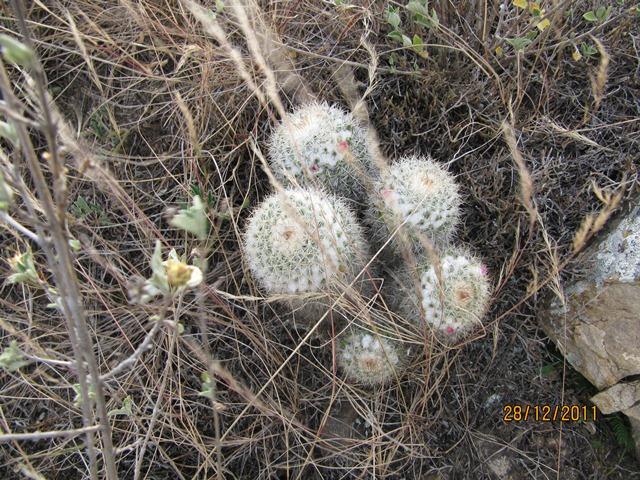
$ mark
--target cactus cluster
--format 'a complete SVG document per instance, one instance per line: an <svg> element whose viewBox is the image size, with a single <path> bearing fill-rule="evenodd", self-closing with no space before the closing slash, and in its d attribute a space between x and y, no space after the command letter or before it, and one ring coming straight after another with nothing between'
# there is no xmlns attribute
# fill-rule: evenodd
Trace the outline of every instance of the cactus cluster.
<svg viewBox="0 0 640 480"><path fill-rule="evenodd" d="M333 289L351 282L365 265L367 248L362 231L354 215L344 203L336 197L318 190L291 188L271 195L257 208L249 220L245 235L245 251L249 268L259 285L269 294L296 294L315 293Z"/></svg>
<svg viewBox="0 0 640 480"><path fill-rule="evenodd" d="M324 186L347 200L361 201L365 192L362 182L362 175L369 171L372 162L368 147L366 129L360 126L350 113L336 106L331 106L325 103L312 103L299 109L285 118L275 130L270 140L269 149L270 164L277 179L284 183L296 183L301 186Z"/></svg>
<svg viewBox="0 0 640 480"><path fill-rule="evenodd" d="M457 185L452 175L441 166L429 158L418 156L403 157L395 163L374 182L374 191L377 196L371 204L367 212L368 219L376 236L377 246L385 243L397 228L403 228L408 235L413 247L420 250L421 244L420 233L437 246L446 246L451 239L459 221L459 209L461 201Z"/></svg>
<svg viewBox="0 0 640 480"><path fill-rule="evenodd" d="M419 291L405 273L396 276L390 289L393 293L392 297L396 303L398 312L405 318L412 320L422 327L421 318L425 321L443 342L452 343L464 337L481 324L481 319L488 306L490 291L487 268L473 255L462 249L451 249L440 258L440 279L435 267L422 257L416 268L419 280Z"/></svg>
<svg viewBox="0 0 640 480"><path fill-rule="evenodd" d="M372 334L365 330L360 328L352 330L340 338L337 359L339 365L347 377L357 383L368 385L375 385L387 383L400 375L405 360L402 347L399 343L381 336Z"/></svg>
<svg viewBox="0 0 640 480"><path fill-rule="evenodd" d="M366 132L349 113L338 107L315 102L288 115L274 131L269 142L270 166L285 189L266 198L250 217L244 235L244 249L247 265L258 285L268 295L285 295L289 307L300 309L317 321L346 285L354 284L371 260L368 239L378 246L401 228L416 259L411 268L397 263L404 255L399 243L391 241L392 259L383 268L391 278L383 287L382 294L395 311L418 327L426 327L445 342L452 343L470 334L480 323L489 303L490 287L486 267L468 251L450 245L460 219L461 196L453 175L429 157L415 155L402 158L378 174L372 172ZM351 321L338 340L337 361L346 378L363 385L381 385L399 377L408 363L408 352L401 341L372 333ZM423 247L425 237L442 255L435 265ZM316 295L328 299L320 309L311 307L307 295ZM351 209L363 204L366 230L359 226L358 215ZM370 192L364 189L363 173L372 178Z"/></svg>

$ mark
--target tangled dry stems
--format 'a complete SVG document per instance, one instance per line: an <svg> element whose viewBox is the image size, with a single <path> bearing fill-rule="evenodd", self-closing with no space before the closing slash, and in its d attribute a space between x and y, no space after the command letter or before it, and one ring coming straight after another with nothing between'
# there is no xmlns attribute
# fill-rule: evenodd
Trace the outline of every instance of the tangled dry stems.
<svg viewBox="0 0 640 480"><path fill-rule="evenodd" d="M548 10L553 25L524 52L495 56L496 37L513 38L531 29L521 13L500 9L498 2L468 2L456 9L444 1L437 4L441 27L424 37L431 56L425 60L387 40L383 8L376 3L338 8L326 2L228 4L215 20L194 15L194 3L145 1L139 2L33 2L26 16L60 116L58 140L66 163L66 192L54 189L71 233L82 245L73 261L98 369L103 375L127 360L154 327L150 317L162 313L164 320L147 351L128 368L104 380L106 410L113 411L131 398L131 413L110 415L115 462L121 478L270 478L274 476L333 478L431 474L489 476L483 444L495 441L520 454L528 473L546 478L597 468L572 458L571 452L584 449L581 430L564 427L568 445L538 447L517 442L529 433L524 428L512 436L487 430L496 412L483 414L483 401L514 362L526 362L520 374L510 377L513 397L541 399L543 394L531 385L545 351L531 315L545 287L560 291L562 275L571 274L575 236L587 215L602 208L591 182L626 199L635 193L637 173L638 31L622 6L603 25L585 26L579 19L586 5L564 2ZM247 274L238 246L248 209L272 188L262 151L268 131L291 105L313 97L348 105L371 126L379 168L402 154L424 151L449 164L466 193L462 239L485 257L496 280L495 301L485 330L455 349L447 349L386 308L383 288L371 298L340 298L342 310L373 334L391 337L420 352L407 375L374 390L344 382L335 365L335 340L314 339L308 331L291 329L291 314L264 299ZM81 420L93 417L74 402L77 354L63 319L42 289L2 284L0 328L6 338L16 338L34 364L14 373L1 372L0 427L5 434L0 463L6 477L41 474L53 478L78 478L88 472L88 447ZM209 266L204 286L166 306L131 306L127 301L128 280L146 275L156 238L190 257L207 256ZM207 200L213 229L204 244L168 227L166 208L184 205L195 192ZM34 213L16 219L26 228L46 227L41 197L32 193L33 179L16 152L1 156L4 169L15 162L25 184L19 206L34 205ZM570 41L594 40L600 55L577 65L570 60ZM31 243L10 225L0 233L4 252L24 251ZM18 71L11 71L15 93L39 115L43 113ZM52 283L45 256L32 242L38 271ZM15 10L5 9L1 31L16 34ZM216 379L211 397L201 396L203 371ZM97 207L87 213L71 208L80 196ZM28 442L20 435L38 431L58 433ZM329 311L321 322L334 336L339 333ZM37 154L45 152L45 138L31 131ZM96 470L107 469L103 455L97 454ZM589 228L580 243L597 233ZM56 174L43 165L48 181ZM105 437L95 436L104 453Z"/></svg>

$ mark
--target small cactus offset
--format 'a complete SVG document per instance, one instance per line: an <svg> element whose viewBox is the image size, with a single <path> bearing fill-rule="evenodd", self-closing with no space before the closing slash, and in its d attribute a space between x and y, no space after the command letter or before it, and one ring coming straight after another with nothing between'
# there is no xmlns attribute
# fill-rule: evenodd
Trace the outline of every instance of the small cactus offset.
<svg viewBox="0 0 640 480"><path fill-rule="evenodd" d="M368 332L362 329L353 329L338 341L337 362L347 377L354 382L370 386L385 384L399 376L405 362L405 356L400 343Z"/></svg>
<svg viewBox="0 0 640 480"><path fill-rule="evenodd" d="M288 189L280 193L272 194L258 207L250 219L244 237L244 248L249 268L261 287L270 294L295 294L320 292L352 281L365 265L367 248L360 228L353 214L341 200L320 191L309 189Z"/></svg>
<svg viewBox="0 0 640 480"><path fill-rule="evenodd" d="M300 185L322 186L343 197L357 202L363 198L365 191L360 177L367 172L371 164L370 154L368 147L366 130L360 126L352 115L339 107L322 103L313 103L300 108L283 120L271 136L269 148L270 163L277 179L286 184L290 183L294 180Z"/></svg>
<svg viewBox="0 0 640 480"><path fill-rule="evenodd" d="M412 156L402 158L381 175L374 185L374 198L367 215L377 237L377 245L383 245L396 228L404 222L404 230L408 235L413 246L420 250L419 232L424 235L437 246L444 246L449 242L459 221L459 207L461 202L458 187L452 175L431 159L419 156Z"/></svg>
<svg viewBox="0 0 640 480"><path fill-rule="evenodd" d="M490 286L487 269L479 260L464 250L454 249L442 256L440 260L442 284L438 279L435 268L424 260L418 266L420 289L419 297L415 285L409 281L410 276L404 272L397 274L392 288L394 297L399 304L398 309L405 318L419 323L423 313L427 324L432 327L439 338L446 343L452 343L466 336L481 324L481 320L487 308L490 297Z"/></svg>

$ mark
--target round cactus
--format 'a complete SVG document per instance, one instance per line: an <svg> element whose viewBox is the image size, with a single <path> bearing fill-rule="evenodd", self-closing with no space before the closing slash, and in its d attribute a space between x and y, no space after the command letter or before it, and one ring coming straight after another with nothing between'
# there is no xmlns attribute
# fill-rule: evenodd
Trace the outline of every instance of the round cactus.
<svg viewBox="0 0 640 480"><path fill-rule="evenodd" d="M419 293L408 272L397 272L391 287L392 300L401 314L408 320L419 324L424 311L424 319L440 339L448 343L452 343L465 336L481 324L481 320L487 308L490 297L490 285L486 266L468 252L458 249L450 251L440 258L441 273L441 284L438 280L435 268L427 262L419 262L417 267L420 289Z"/></svg>
<svg viewBox="0 0 640 480"><path fill-rule="evenodd" d="M277 179L285 184L294 180L300 185L323 186L342 197L358 201L364 197L364 188L360 180L361 176L371 165L371 161L365 129L359 126L352 114L339 107L322 103L311 103L290 114L280 123L271 136L269 148L270 163Z"/></svg>
<svg viewBox="0 0 640 480"><path fill-rule="evenodd" d="M357 383L368 385L378 385L386 383L398 376L404 364L405 356L400 343L368 332L362 329L354 329L338 340L337 362L349 379Z"/></svg>
<svg viewBox="0 0 640 480"><path fill-rule="evenodd" d="M371 207L367 213L368 220L372 227L378 245L384 244L395 229L402 224L412 243L419 252L421 244L418 234L423 234L437 246L443 247L449 242L459 221L460 196L457 185L452 175L431 159L419 156L410 156L401 159L392 165L386 172L382 172L379 179L374 183L374 197Z"/></svg>
<svg viewBox="0 0 640 480"><path fill-rule="evenodd" d="M259 206L250 218L244 237L244 248L248 265L257 282L270 294L295 294L320 292L345 283L350 283L365 265L367 247L354 215L341 201L320 191L307 189L289 189L270 196Z"/></svg>

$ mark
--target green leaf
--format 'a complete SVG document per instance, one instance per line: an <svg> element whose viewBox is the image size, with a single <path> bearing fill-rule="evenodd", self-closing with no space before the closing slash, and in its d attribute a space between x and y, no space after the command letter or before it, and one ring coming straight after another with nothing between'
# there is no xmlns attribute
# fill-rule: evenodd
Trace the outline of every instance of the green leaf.
<svg viewBox="0 0 640 480"><path fill-rule="evenodd" d="M0 34L0 45L2 48L2 55L9 63L21 65L27 67L33 63L34 57L33 51L21 42L14 38L5 34Z"/></svg>
<svg viewBox="0 0 640 480"><path fill-rule="evenodd" d="M160 240L156 240L154 251L150 262L152 271L152 275L148 282L157 289L165 293L169 291L169 286L165 268L163 264L161 244Z"/></svg>
<svg viewBox="0 0 640 480"><path fill-rule="evenodd" d="M519 38L508 39L506 40L514 49L519 50L523 50L532 43L532 39L525 37L517 37Z"/></svg>
<svg viewBox="0 0 640 480"><path fill-rule="evenodd" d="M597 20L596 14L592 11L587 11L583 16L583 18L587 21L592 22L596 22Z"/></svg>
<svg viewBox="0 0 640 480"><path fill-rule="evenodd" d="M9 372L13 372L20 369L22 367L27 365L32 362L25 359L23 354L18 347L16 340L12 340L7 348L5 348L0 356L0 368Z"/></svg>
<svg viewBox="0 0 640 480"><path fill-rule="evenodd" d="M182 209L168 222L173 226L184 230L195 235L198 239L203 240L207 238L210 224L205 211L205 207L199 195L193 197L192 206L185 209Z"/></svg>
<svg viewBox="0 0 640 480"><path fill-rule="evenodd" d="M16 130L13 124L4 121L0 121L0 137L4 138L9 141L15 146L19 144L19 138Z"/></svg>
<svg viewBox="0 0 640 480"><path fill-rule="evenodd" d="M401 23L401 19L399 14L396 10L390 9L387 12L387 22L395 29L397 29Z"/></svg>
<svg viewBox="0 0 640 480"><path fill-rule="evenodd" d="M128 396L123 400L121 408L111 410L107 413L109 417L119 415L125 415L129 417L132 415L132 400L130 396Z"/></svg>
<svg viewBox="0 0 640 480"><path fill-rule="evenodd" d="M538 31L536 30L530 30L524 37L532 41L536 39L538 35Z"/></svg>
<svg viewBox="0 0 640 480"><path fill-rule="evenodd" d="M1 171L0 173L0 210L7 211L13 202L13 191L6 181Z"/></svg>
<svg viewBox="0 0 640 480"><path fill-rule="evenodd" d="M70 239L69 239L68 243L70 247L70 248L76 252L80 251L81 247L80 241L74 238Z"/></svg>
<svg viewBox="0 0 640 480"><path fill-rule="evenodd" d="M81 387L79 383L72 386L74 390L75 394L74 399L74 405L79 408L83 402L82 393ZM95 387L93 384L89 384L88 389L88 395L90 400L95 400Z"/></svg>
<svg viewBox="0 0 640 480"><path fill-rule="evenodd" d="M396 30L394 30L388 34L388 37L401 43L402 43L403 40L402 39L403 36L401 32Z"/></svg>
<svg viewBox="0 0 640 480"><path fill-rule="evenodd" d="M416 0L412 0L407 4L405 8L413 14L415 15L419 15L428 16L428 10L425 5L424 5L420 2Z"/></svg>
<svg viewBox="0 0 640 480"><path fill-rule="evenodd" d="M415 34L412 39L413 50L421 56L422 57L426 59L427 55L423 40L422 41L421 37L416 34Z"/></svg>
<svg viewBox="0 0 640 480"><path fill-rule="evenodd" d="M612 8L611 6L607 7L601 6L596 11L596 16L600 23L602 23L606 21L610 14Z"/></svg>
<svg viewBox="0 0 640 480"><path fill-rule="evenodd" d="M208 373L204 371L201 375L202 385L202 390L198 394L199 396L203 396L213 400L214 397L213 384Z"/></svg>
<svg viewBox="0 0 640 480"><path fill-rule="evenodd" d="M438 27L439 25L439 18L436 11L432 8L431 20L433 23L434 27Z"/></svg>
<svg viewBox="0 0 640 480"><path fill-rule="evenodd" d="M406 35L403 34L402 36L402 40L403 46L408 47L409 47L413 45L411 38Z"/></svg>

